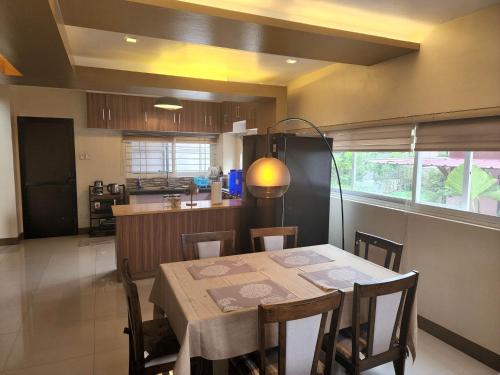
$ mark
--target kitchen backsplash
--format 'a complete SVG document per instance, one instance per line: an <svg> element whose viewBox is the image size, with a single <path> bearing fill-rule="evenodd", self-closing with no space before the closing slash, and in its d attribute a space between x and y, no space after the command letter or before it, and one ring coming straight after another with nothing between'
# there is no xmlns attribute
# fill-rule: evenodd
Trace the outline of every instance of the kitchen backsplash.
<svg viewBox="0 0 500 375"><path fill-rule="evenodd" d="M192 177L169 177L167 185L167 178L159 177L154 178L141 178L141 184L143 188L166 187L166 186L173 187L185 186L189 184L193 179ZM137 184L138 178L126 178L126 184L127 190L133 190L137 189Z"/></svg>

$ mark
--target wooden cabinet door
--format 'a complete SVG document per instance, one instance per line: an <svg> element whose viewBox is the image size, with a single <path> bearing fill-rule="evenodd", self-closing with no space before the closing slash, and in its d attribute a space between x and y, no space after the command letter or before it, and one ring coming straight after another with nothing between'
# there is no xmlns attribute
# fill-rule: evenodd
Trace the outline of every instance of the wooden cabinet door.
<svg viewBox="0 0 500 375"><path fill-rule="evenodd" d="M209 133L220 133L221 131L220 116L220 105L221 104L212 102L208 104L207 122L208 126L207 128Z"/></svg>
<svg viewBox="0 0 500 375"><path fill-rule="evenodd" d="M106 95L107 107L106 115L107 119L107 127L110 129L127 129L128 124L127 123L128 119L126 105L127 101L126 96L120 95L115 95L109 94Z"/></svg>
<svg viewBox="0 0 500 375"><path fill-rule="evenodd" d="M244 120L247 118L245 117L246 111L246 103L234 102L232 105L232 114L233 122Z"/></svg>
<svg viewBox="0 0 500 375"><path fill-rule="evenodd" d="M247 102L246 111L246 129L250 129L257 128L257 103L252 102L248 103Z"/></svg>
<svg viewBox="0 0 500 375"><path fill-rule="evenodd" d="M174 122L174 111L153 107L157 99L154 98L143 97L143 108L146 118L146 131L157 131L162 132L173 131L177 131L177 126Z"/></svg>
<svg viewBox="0 0 500 375"><path fill-rule="evenodd" d="M178 128L178 132L192 132L196 131L197 117L197 105L195 101L182 101L183 108L174 112L176 112L176 121Z"/></svg>
<svg viewBox="0 0 500 375"><path fill-rule="evenodd" d="M87 93L87 128L107 128L107 109L106 94L94 93Z"/></svg>
<svg viewBox="0 0 500 375"><path fill-rule="evenodd" d="M124 106L124 118L122 124L119 123L120 129L127 130L140 130L142 131L147 130L147 115L144 109L144 102L142 97L134 96L123 96Z"/></svg>
<svg viewBox="0 0 500 375"><path fill-rule="evenodd" d="M228 132L232 132L233 128L232 111L232 103L230 102L223 102L220 107L221 109L221 120L220 118L221 126L221 130L223 133Z"/></svg>

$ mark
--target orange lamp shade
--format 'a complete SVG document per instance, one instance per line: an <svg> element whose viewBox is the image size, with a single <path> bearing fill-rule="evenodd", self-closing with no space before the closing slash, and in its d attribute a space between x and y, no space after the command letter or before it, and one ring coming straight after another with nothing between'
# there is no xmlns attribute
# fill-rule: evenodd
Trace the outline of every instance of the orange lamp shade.
<svg viewBox="0 0 500 375"><path fill-rule="evenodd" d="M278 159L271 157L263 157L256 160L248 169L246 175L246 184L249 191L255 198L277 198L282 196L288 189L291 180L290 173L286 165Z"/></svg>

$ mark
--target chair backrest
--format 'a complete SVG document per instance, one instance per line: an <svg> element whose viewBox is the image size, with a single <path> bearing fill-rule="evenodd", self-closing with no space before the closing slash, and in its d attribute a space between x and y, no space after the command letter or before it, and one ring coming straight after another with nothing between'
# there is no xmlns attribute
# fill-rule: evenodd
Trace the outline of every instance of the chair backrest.
<svg viewBox="0 0 500 375"><path fill-rule="evenodd" d="M144 352L143 329L140 302L136 284L132 281L128 259L123 259L121 268L120 268L123 286L125 291L128 310L128 323L130 339L129 341L130 345L129 350L133 352L133 356L136 363L141 366L144 366Z"/></svg>
<svg viewBox="0 0 500 375"><path fill-rule="evenodd" d="M372 283L354 283L354 290L352 316L352 330L353 334L352 343L352 359L354 366L359 361L366 361L369 367L398 359L406 351L408 330L418 282L418 271L413 271L382 282ZM368 300L368 319L366 340L367 344L363 360L360 359L361 315L362 302Z"/></svg>
<svg viewBox="0 0 500 375"><path fill-rule="evenodd" d="M268 347L266 339L266 325L276 323L278 324L278 375L292 375L317 374L318 364L327 322L328 313L332 311L332 315L329 332L331 338L328 343L327 358L327 364L325 374L329 373L335 347L344 298L344 292L339 291L311 299L267 305L259 305L258 312L259 365L260 375L265 375L266 363L266 348Z"/></svg>
<svg viewBox="0 0 500 375"><path fill-rule="evenodd" d="M297 247L298 241L298 226L289 226L287 227L279 227L257 228L250 229L251 248L254 253L256 251L255 240L259 239L260 250L267 251L282 250L288 247L288 237L291 237L292 242L291 247Z"/></svg>
<svg viewBox="0 0 500 375"><path fill-rule="evenodd" d="M370 253L369 251L370 245L385 251L383 265L386 268L394 270L392 271L399 272L402 253L404 245L384 238L358 231L356 231L355 240L354 254L360 257L360 250L361 242L365 243L363 257L368 260L373 260L369 258ZM393 265L392 268L390 266L393 255L394 255Z"/></svg>
<svg viewBox="0 0 500 375"><path fill-rule="evenodd" d="M182 249L184 260L193 260L214 257L225 256L234 254L235 248L235 230L229 231L207 232L202 233L184 234L181 235Z"/></svg>

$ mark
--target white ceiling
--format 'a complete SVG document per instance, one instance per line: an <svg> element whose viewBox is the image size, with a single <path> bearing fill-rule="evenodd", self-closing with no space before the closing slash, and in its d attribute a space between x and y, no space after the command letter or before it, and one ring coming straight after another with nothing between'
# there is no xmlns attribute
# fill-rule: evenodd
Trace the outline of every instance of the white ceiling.
<svg viewBox="0 0 500 375"><path fill-rule="evenodd" d="M184 2L197 4L264 16L368 34L389 37L409 41L420 42L435 25L476 11L487 6L500 3L500 0L184 0ZM142 3L168 7L172 0L128 0Z"/></svg>
<svg viewBox="0 0 500 375"><path fill-rule="evenodd" d="M291 80L303 74L313 71L331 64L331 62L299 59L297 63L292 65L286 63L287 57L203 45L139 36L136 45L124 42L124 34L71 26L65 26L71 54L76 65L150 73L227 81L270 84L277 85L285 85Z"/></svg>

